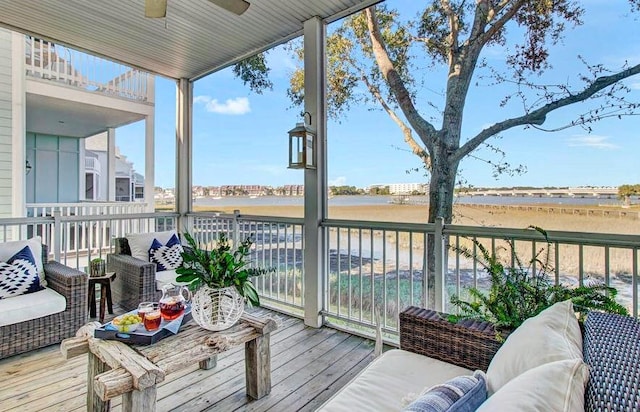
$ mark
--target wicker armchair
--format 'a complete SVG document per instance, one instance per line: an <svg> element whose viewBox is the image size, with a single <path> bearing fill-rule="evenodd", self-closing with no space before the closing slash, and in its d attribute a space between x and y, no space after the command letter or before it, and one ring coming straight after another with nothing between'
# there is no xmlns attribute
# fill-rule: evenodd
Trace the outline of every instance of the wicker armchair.
<svg viewBox="0 0 640 412"><path fill-rule="evenodd" d="M607 313L591 312L587 317L583 330L583 345L584 361L589 365L590 375L585 394L585 411L623 411L640 410L640 322L634 318ZM409 307L400 314L400 345L402 349L414 352L473 370L478 369L486 371L491 360L501 345L496 338L492 325L484 322L466 321L455 324L448 322L445 314L416 307Z"/></svg>
<svg viewBox="0 0 640 412"><path fill-rule="evenodd" d="M131 250L126 238L116 238L114 254L107 254L107 270L116 272L116 276L111 286L113 300L119 304L124 310L132 310L136 308L140 302L147 301L158 301L162 294L156 290L155 273L156 275L156 264L135 258L131 256Z"/></svg>
<svg viewBox="0 0 640 412"><path fill-rule="evenodd" d="M54 261L48 262L48 248L43 244L42 251L42 257L44 265L45 276L49 287L65 297L66 301L66 309L62 312L27 321L0 327L0 359L54 344L74 335L79 328L87 322L87 274L71 268Z"/></svg>

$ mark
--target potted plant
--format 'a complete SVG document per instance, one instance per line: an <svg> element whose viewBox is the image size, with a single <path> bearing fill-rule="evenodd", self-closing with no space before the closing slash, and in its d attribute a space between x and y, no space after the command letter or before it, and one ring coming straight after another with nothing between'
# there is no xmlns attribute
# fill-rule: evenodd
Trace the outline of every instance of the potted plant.
<svg viewBox="0 0 640 412"><path fill-rule="evenodd" d="M273 271L269 269L248 267L249 263L246 259L249 255L253 240L250 236L244 240L233 249L226 235L221 233L215 246L210 251L205 248L188 233L183 233L188 245L182 254L183 261L182 266L175 270L178 275L176 281L189 283L189 288L194 291L192 306L193 319L201 326L210 330L223 330L233 325L239 319L243 312L245 302L256 307L260 304L257 292L250 278Z"/></svg>
<svg viewBox="0 0 640 412"><path fill-rule="evenodd" d="M106 264L104 259L100 258L95 258L90 261L90 276L93 277L97 277L104 276L105 274L106 268Z"/></svg>
<svg viewBox="0 0 640 412"><path fill-rule="evenodd" d="M490 277L490 287L486 293L475 287L468 288L469 301L462 300L459 296L453 295L450 302L460 310L458 315L450 315L449 319L454 322L464 319L471 319L489 322L495 326L498 338L502 339L505 334L521 325L527 318L535 316L548 307L558 302L572 300L574 308L583 319L588 310L592 310L628 315L627 309L615 301L617 290L604 284L595 282L573 288L562 284L554 284L550 275L554 270L550 265L549 251L551 246L546 231L538 227L530 227L543 235L548 245L542 248L527 262L517 255L513 241L505 239L508 246L507 250L512 263L508 266L502 262L495 252L491 252L476 239L471 240L480 253L475 253L468 248L462 247L456 249L464 256L478 261Z"/></svg>

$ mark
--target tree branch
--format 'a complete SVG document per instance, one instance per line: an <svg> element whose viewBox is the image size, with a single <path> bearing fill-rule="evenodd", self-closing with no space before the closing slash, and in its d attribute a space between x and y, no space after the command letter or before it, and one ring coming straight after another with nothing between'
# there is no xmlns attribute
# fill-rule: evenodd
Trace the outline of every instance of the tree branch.
<svg viewBox="0 0 640 412"><path fill-rule="evenodd" d="M384 46L384 42L381 35L375 14L375 5L365 9L368 28L372 44L372 49L377 63L383 76L388 84L406 118L418 135L424 140L423 136L433 136L436 132L435 127L421 117L414 106L412 97L402 81L401 77L395 69L391 60Z"/></svg>
<svg viewBox="0 0 640 412"><path fill-rule="evenodd" d="M449 37L448 54L449 66L452 65L455 58L456 53L458 53L459 41L459 22L458 17L451 7L449 0L441 0L441 5L449 21L450 30Z"/></svg>
<svg viewBox="0 0 640 412"><path fill-rule="evenodd" d="M505 26L508 21L510 21L517 12L524 4L524 0L518 0L494 23L490 27L487 31L482 34L480 41L483 44L487 42L499 31ZM507 5L508 1L504 0L495 8L492 11L488 16L486 23L488 25L492 19L501 12L503 8Z"/></svg>
<svg viewBox="0 0 640 412"><path fill-rule="evenodd" d="M349 61L353 67L360 71L361 75L361 79L370 92L383 108L384 110L400 128L403 134L404 140L409 146L411 148L411 152L421 158L427 167L430 169L431 164L430 155L418 143L413 137L411 128L397 115L384 98L377 87L369 82L369 80L362 70L355 65L350 59Z"/></svg>
<svg viewBox="0 0 640 412"><path fill-rule="evenodd" d="M581 92L576 94L571 94L565 97L550 102L539 108L521 116L505 120L495 124L483 130L458 149L453 156L454 160L460 160L465 156L473 151L483 142L489 138L499 133L517 126L528 125L542 125L546 120L547 114L558 109L587 99L599 91L624 79L640 73L640 63L613 75L598 78Z"/></svg>

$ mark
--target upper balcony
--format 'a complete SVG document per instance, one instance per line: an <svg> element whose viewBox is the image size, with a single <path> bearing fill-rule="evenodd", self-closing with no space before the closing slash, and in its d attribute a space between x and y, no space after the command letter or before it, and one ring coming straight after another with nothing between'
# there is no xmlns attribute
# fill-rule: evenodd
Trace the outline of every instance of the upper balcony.
<svg viewBox="0 0 640 412"><path fill-rule="evenodd" d="M101 165L98 159L97 159L93 157L87 157L89 156L85 157L85 171L90 173L94 173L95 174L100 175L102 171L101 169Z"/></svg>
<svg viewBox="0 0 640 412"><path fill-rule="evenodd" d="M47 80L87 91L100 93L140 102L153 102L153 83L149 80L153 77L149 73L101 58L84 53L56 44L32 37L27 36L25 40L25 57L26 75L35 78Z"/></svg>

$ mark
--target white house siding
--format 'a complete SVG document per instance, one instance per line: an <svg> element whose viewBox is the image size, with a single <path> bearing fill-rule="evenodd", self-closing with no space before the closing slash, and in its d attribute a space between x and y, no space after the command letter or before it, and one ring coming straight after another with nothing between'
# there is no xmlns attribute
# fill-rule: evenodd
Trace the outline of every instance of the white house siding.
<svg viewBox="0 0 640 412"><path fill-rule="evenodd" d="M12 181L11 177L12 173L12 90L11 33L5 30L0 30L0 217L12 217Z"/></svg>

